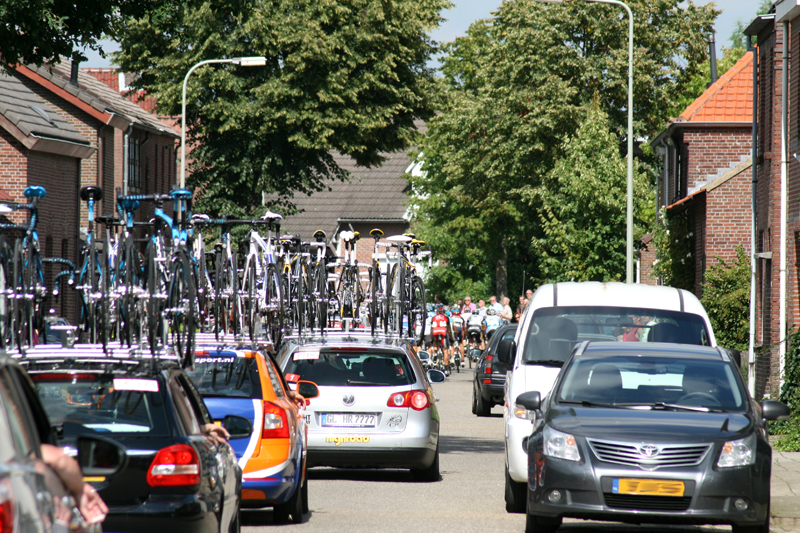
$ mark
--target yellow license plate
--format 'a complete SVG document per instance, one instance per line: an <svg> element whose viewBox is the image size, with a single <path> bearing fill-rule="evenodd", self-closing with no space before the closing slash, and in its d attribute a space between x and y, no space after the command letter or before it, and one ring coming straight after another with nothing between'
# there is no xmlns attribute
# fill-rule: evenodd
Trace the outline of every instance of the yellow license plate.
<svg viewBox="0 0 800 533"><path fill-rule="evenodd" d="M661 496L671 496L680 497L684 496L684 485L683 481L622 478L614 478L612 481L612 492L618 494L650 495Z"/></svg>

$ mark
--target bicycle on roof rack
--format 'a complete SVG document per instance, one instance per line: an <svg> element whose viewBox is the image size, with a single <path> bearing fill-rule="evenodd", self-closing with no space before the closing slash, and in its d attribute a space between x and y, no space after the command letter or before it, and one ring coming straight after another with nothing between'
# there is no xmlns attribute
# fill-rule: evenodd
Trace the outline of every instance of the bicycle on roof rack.
<svg viewBox="0 0 800 533"><path fill-rule="evenodd" d="M386 238L391 242L390 246L397 249L396 253L387 252L387 257L392 256L397 260L387 277L386 288L387 294L385 310L387 316L386 325L387 331L390 327L401 334L405 332L409 337L413 337L419 346L424 339L427 313L424 283L413 261L420 253L420 249L425 243L419 240L415 239L413 235L396 235Z"/></svg>
<svg viewBox="0 0 800 533"><path fill-rule="evenodd" d="M58 286L62 279L67 277L70 284L74 283L75 266L72 261L61 258L42 258L37 230L39 201L47 196L45 189L40 186L27 186L23 193L30 203L4 202L0 203L0 215L25 210L30 213L28 224L4 223L0 224L0 231L22 233L22 238L15 238L13 248L4 237L0 242L0 304L0 348L31 346L38 341L46 342L45 326L43 304L48 292L45 283L44 264L61 265L63 270L54 277L52 295L57 299L59 294ZM41 333L41 339L36 333Z"/></svg>
<svg viewBox="0 0 800 533"><path fill-rule="evenodd" d="M344 250L344 259L337 289L340 308L340 316L343 321L349 319L354 321L360 318L361 303L365 301L356 252L356 244L360 237L360 233L356 231L343 231L339 234Z"/></svg>

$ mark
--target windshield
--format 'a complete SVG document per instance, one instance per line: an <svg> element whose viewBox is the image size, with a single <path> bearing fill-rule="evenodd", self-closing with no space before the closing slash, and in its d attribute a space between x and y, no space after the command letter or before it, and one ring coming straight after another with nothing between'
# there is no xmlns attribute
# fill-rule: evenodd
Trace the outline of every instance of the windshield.
<svg viewBox="0 0 800 533"><path fill-rule="evenodd" d="M523 361L527 363L546 362L550 364L563 363L576 345L583 341L656 342L667 342L698 345L710 345L708 332L701 316L684 312L622 307L552 307L536 309L525 342Z"/></svg>
<svg viewBox="0 0 800 533"><path fill-rule="evenodd" d="M221 352L214 354L200 355L195 358L195 367L194 372L186 371L203 397L228 397L261 399L262 395L258 367L255 357L248 357L232 352Z"/></svg>
<svg viewBox="0 0 800 533"><path fill-rule="evenodd" d="M47 373L31 375L50 420L60 436L75 436L88 433L166 436L170 434L167 423L165 409L157 379L115 378L111 375Z"/></svg>
<svg viewBox="0 0 800 533"><path fill-rule="evenodd" d="M643 357L639 355L623 356L576 357L564 371L564 378L557 394L557 401L581 403L660 407L669 406L702 407L711 410L744 411L746 395L736 377L732 366L722 361L701 360L671 356L667 358Z"/></svg>
<svg viewBox="0 0 800 533"><path fill-rule="evenodd" d="M347 350L325 350L300 348L294 352L286 370L286 374L298 374L302 380L311 381L321 386L346 386L351 385L374 386L390 386L411 384L416 381L404 353L400 352L378 352L367 348Z"/></svg>

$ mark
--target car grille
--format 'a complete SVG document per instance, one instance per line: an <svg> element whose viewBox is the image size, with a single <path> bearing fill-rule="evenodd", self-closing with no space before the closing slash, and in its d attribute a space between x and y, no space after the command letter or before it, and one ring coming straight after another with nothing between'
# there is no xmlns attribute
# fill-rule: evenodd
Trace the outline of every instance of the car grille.
<svg viewBox="0 0 800 533"><path fill-rule="evenodd" d="M691 501L691 497L649 496L651 495L626 495L605 493L605 497L606 505L611 508L625 510L678 512L687 510L690 506Z"/></svg>
<svg viewBox="0 0 800 533"><path fill-rule="evenodd" d="M656 452L651 455L646 455L642 451L643 445L599 440L588 440L591 449L601 461L638 467L645 470L655 470L661 468L694 466L701 463L711 448L711 444L671 445L654 445Z"/></svg>

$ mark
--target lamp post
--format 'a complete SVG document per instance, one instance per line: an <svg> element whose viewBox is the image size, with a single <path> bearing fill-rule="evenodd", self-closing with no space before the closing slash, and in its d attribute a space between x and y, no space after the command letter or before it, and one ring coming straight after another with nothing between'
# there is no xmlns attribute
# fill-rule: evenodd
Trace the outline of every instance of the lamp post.
<svg viewBox="0 0 800 533"><path fill-rule="evenodd" d="M241 57L226 59L213 59L200 61L191 67L185 76L182 87L182 104L181 141L181 158L180 181L180 188L185 188L186 144L186 103L187 81L194 70L203 65L215 63L227 63L245 66L262 66L266 65L267 58L260 56L255 56L251 57Z"/></svg>
<svg viewBox="0 0 800 533"><path fill-rule="evenodd" d="M617 0L583 0L583 1L618 5L624 7L628 14L629 22L628 65L628 89L627 162L627 207L626 256L626 283L633 283L633 36L634 36L632 11L624 2ZM544 3L561 4L568 0L535 0Z"/></svg>

